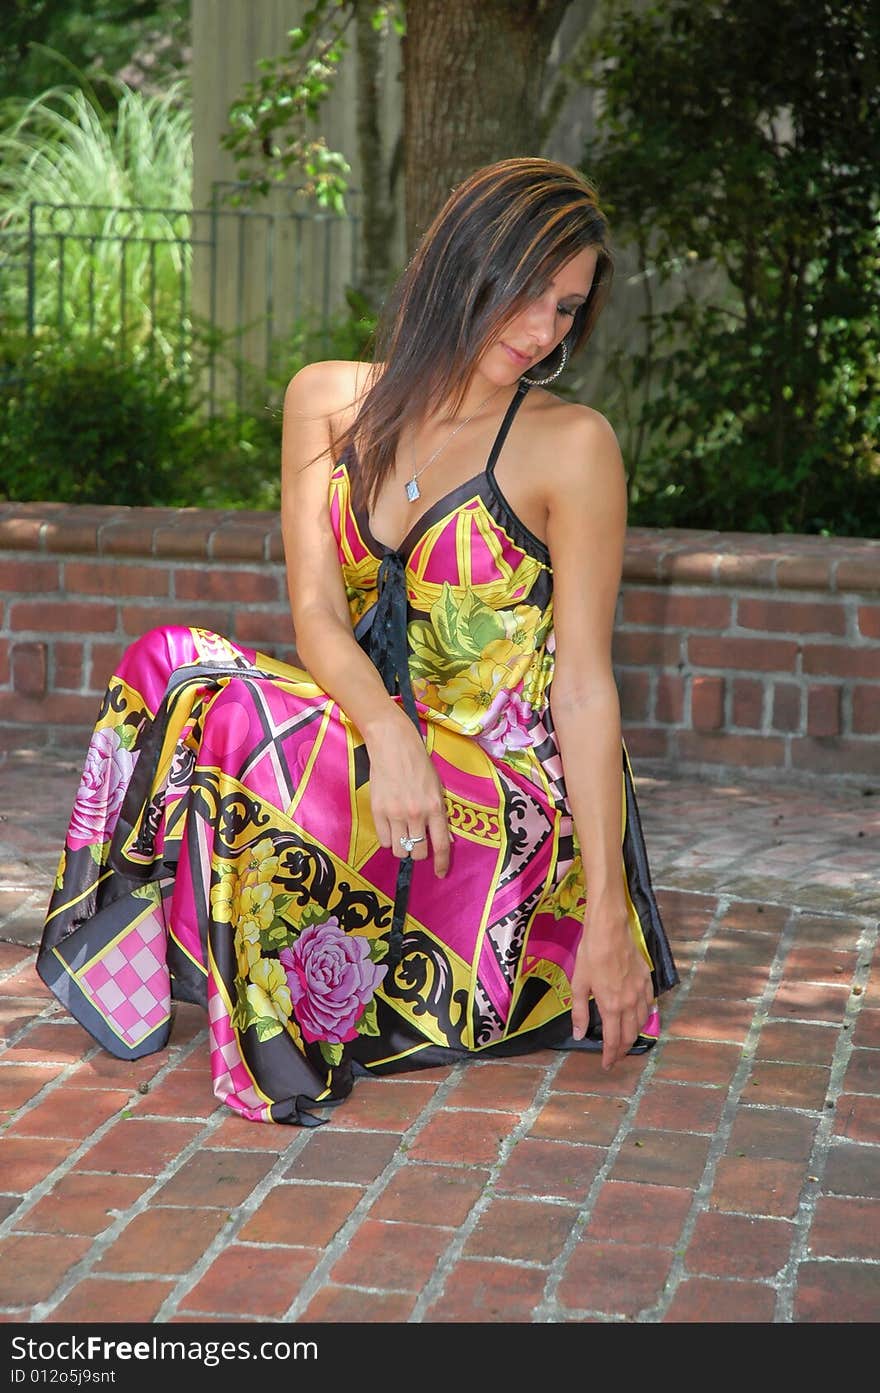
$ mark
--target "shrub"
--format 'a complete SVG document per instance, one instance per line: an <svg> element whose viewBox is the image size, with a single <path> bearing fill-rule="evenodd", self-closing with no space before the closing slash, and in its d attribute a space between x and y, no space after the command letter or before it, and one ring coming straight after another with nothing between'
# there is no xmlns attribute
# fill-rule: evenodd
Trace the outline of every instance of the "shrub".
<svg viewBox="0 0 880 1393"><path fill-rule="evenodd" d="M188 506L267 507L277 498L279 423L268 411L264 418L229 411L210 419L203 414L190 376L174 376L146 354L121 359L107 344L80 338L68 343L31 344L6 340L0 347L0 373L4 387L0 402L0 450L3 460L0 497L11 500L49 500L81 503Z"/></svg>

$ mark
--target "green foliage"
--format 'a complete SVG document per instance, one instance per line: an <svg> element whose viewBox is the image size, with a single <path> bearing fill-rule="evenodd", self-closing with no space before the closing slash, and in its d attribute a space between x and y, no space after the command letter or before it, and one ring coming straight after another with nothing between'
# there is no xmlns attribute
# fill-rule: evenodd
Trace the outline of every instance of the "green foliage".
<svg viewBox="0 0 880 1393"><path fill-rule="evenodd" d="M33 325L58 324L63 317L70 331L108 336L113 326L142 343L148 338L170 359L179 351L181 277L189 278L191 249L188 243L192 184L191 118L176 86L152 98L117 82L115 106L107 112L83 89L54 88L19 108L16 120L0 135L0 224L3 245L23 251L32 232L35 238ZM3 296L0 324L23 326L27 312L25 276L9 274L7 282L0 267Z"/></svg>
<svg viewBox="0 0 880 1393"><path fill-rule="evenodd" d="M0 498L150 506L268 507L275 503L279 432L276 417L227 413L211 419L204 415L193 375L170 375L157 359L144 352L123 358L107 343L82 338L33 346L26 340L4 339L0 348L0 372L4 389L0 397L0 455L3 459Z"/></svg>
<svg viewBox="0 0 880 1393"><path fill-rule="evenodd" d="M0 104L8 99L30 99L68 78L72 69L99 94L101 101L112 105L116 98L112 79L122 77L132 86L155 93L176 84L185 74L188 57L191 0L4 0L0 40Z"/></svg>
<svg viewBox="0 0 880 1393"><path fill-rule="evenodd" d="M157 506L275 509L279 506L282 399L287 382L303 364L325 358L357 359L367 356L375 323L366 305L352 293L348 311L325 324L313 318L297 324L289 336L274 346L275 371L267 378L252 366L234 363L219 342L196 339L184 370L173 370L149 345L121 354L115 342L79 335L69 338L6 335L0 342L0 499ZM254 405L241 410L229 403L211 415L207 409L205 388L210 361L241 369L246 383L244 397Z"/></svg>
<svg viewBox="0 0 880 1393"><path fill-rule="evenodd" d="M302 192L339 214L344 214L350 166L343 153L331 151L316 127L321 107L333 84L341 60L348 47L348 31L359 3L369 3L373 27L380 31L390 25L403 32L402 3L372 3L368 0L318 0L304 13L298 26L289 31L287 51L279 57L261 60L259 80L246 85L241 98L229 110L230 127L220 142L235 157L239 178L251 198L267 194L274 183L286 181L292 172L303 181Z"/></svg>
<svg viewBox="0 0 880 1393"><path fill-rule="evenodd" d="M625 362L630 385L640 393L644 450L630 459L631 521L644 524L880 536L880 161L880 9L867 3L814 0L678 0L647 6L631 2L607 7L584 76L598 93L599 138L584 160L599 187L617 233L640 248L651 304L645 319L646 345Z"/></svg>

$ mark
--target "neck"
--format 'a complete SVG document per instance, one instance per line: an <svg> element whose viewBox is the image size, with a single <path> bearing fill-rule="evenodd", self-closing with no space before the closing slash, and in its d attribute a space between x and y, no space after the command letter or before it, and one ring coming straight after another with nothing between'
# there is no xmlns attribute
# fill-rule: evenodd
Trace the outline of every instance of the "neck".
<svg viewBox="0 0 880 1393"><path fill-rule="evenodd" d="M512 394L512 386L494 383L479 373L474 373L470 380L460 403L454 410L451 402L444 403L440 413L443 420L453 424L471 416L479 416L483 409L495 411L502 401L508 401Z"/></svg>

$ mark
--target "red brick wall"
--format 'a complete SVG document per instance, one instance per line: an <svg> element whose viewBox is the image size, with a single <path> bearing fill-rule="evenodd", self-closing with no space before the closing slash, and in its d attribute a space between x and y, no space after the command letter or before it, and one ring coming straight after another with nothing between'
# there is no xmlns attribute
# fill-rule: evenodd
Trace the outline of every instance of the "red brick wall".
<svg viewBox="0 0 880 1393"><path fill-rule="evenodd" d="M628 539L614 651L627 747L639 771L685 771L711 777L737 772L770 778L876 787L880 774L880 541L631 528ZM0 503L0 750L40 746L82 750L108 675L128 642L156 624L196 622L289 661L296 657L287 602L280 531L275 514Z"/></svg>

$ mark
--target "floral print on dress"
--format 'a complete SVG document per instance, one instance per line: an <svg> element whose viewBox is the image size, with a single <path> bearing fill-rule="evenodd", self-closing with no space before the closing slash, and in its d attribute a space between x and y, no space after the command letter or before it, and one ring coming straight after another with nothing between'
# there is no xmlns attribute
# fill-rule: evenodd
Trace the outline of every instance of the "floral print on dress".
<svg viewBox="0 0 880 1393"><path fill-rule="evenodd" d="M531 669L542 662L548 623L537 606L522 604L509 609L494 610L471 591L463 593L444 582L440 597L431 608L429 620L413 620L408 627L414 692L417 698L465 733L479 737L488 736L492 753L503 754L526 748L532 741L523 739L529 721L533 720L533 707L520 696ZM511 694L516 698L508 713L504 714ZM543 696L546 682L536 684Z"/></svg>
<svg viewBox="0 0 880 1393"><path fill-rule="evenodd" d="M342 1044L358 1035L357 1024L373 998L376 989L388 969L371 961L370 943L364 936L345 934L334 916L324 922L312 925L303 931L291 948L282 950L278 957L284 967L302 1033L307 1040Z"/></svg>
<svg viewBox="0 0 880 1393"><path fill-rule="evenodd" d="M90 742L69 825L67 844L71 850L106 842L114 829L137 757L126 744L130 727L115 728L104 727L95 731Z"/></svg>
<svg viewBox="0 0 880 1393"><path fill-rule="evenodd" d="M317 1045L329 1063L338 1063L342 1056L341 1047L361 1033L376 1033L374 993L388 970L375 961L387 952L387 942L343 932L336 917L312 903L294 920L291 914L292 895L276 892L281 859L270 836L261 838L241 857L238 867L222 861L215 868L218 877L211 889L212 914L216 922L233 926L239 990L234 1022L243 1030L254 1028L260 1040L266 1040L286 1029L301 1048L303 1040Z"/></svg>

